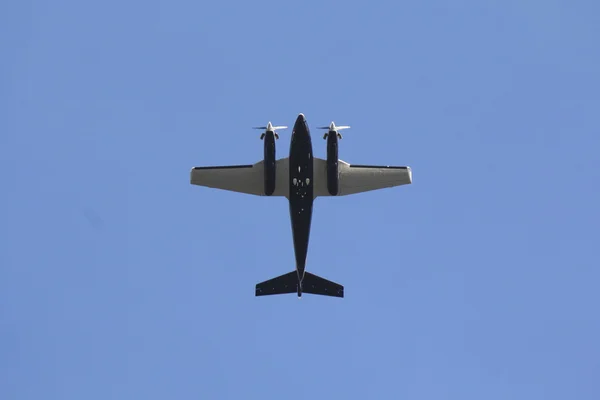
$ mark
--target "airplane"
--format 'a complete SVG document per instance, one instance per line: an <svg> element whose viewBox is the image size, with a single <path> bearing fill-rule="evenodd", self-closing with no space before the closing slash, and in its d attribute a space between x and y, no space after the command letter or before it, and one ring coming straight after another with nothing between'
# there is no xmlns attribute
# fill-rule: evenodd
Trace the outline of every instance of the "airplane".
<svg viewBox="0 0 600 400"><path fill-rule="evenodd" d="M253 128L264 130L260 137L264 142L264 155L263 160L247 165L202 166L191 168L190 184L258 196L285 197L289 202L289 206L296 265L295 270L257 284L255 288L255 296L260 296L297 293L299 299L304 293L344 298L344 286L328 280L306 271L306 262L314 201L317 197L349 195L403 185L412 184L412 169L408 166L390 166L350 164L338 158L338 142L343 136L338 132L351 126L336 126L333 121L329 126L317 128L327 130L323 137L327 142L327 160L314 157L310 131L305 117L301 112L297 117L293 129L288 157L277 160L275 142L279 137L277 130L286 129L286 126L273 126L270 121L266 126Z"/></svg>

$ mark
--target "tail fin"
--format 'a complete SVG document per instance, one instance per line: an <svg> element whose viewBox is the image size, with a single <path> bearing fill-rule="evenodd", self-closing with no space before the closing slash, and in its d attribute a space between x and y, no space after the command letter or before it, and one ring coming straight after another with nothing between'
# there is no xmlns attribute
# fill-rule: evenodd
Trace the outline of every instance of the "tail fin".
<svg viewBox="0 0 600 400"><path fill-rule="evenodd" d="M256 287L256 296L297 293L299 298L304 293L342 298L344 297L344 287L341 285L305 271L301 285L298 284L298 276L295 270L285 274L257 284Z"/></svg>

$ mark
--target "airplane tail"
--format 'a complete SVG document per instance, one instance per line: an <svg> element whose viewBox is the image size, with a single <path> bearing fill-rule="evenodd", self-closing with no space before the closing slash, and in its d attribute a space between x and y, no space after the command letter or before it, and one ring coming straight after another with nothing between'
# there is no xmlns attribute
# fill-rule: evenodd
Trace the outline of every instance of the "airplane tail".
<svg viewBox="0 0 600 400"><path fill-rule="evenodd" d="M256 296L260 296L297 293L299 298L304 293L342 298L344 297L344 286L307 272L304 273L304 278L300 284L296 270L293 271L285 274L257 284L256 287Z"/></svg>

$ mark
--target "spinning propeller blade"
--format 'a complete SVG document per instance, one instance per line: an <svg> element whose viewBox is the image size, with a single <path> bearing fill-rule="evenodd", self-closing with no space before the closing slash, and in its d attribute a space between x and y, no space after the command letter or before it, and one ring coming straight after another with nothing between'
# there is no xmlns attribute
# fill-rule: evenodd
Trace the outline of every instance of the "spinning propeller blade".
<svg viewBox="0 0 600 400"><path fill-rule="evenodd" d="M280 138L279 137L276 131L276 130L285 129L288 127L286 126L273 126L269 121L267 125L268 126L254 127L252 128L255 129L265 130L265 132L261 134L260 138L263 139L267 132L273 132L276 139Z"/></svg>
<svg viewBox="0 0 600 400"><path fill-rule="evenodd" d="M329 133L333 132L337 134L338 138L342 139L342 135L338 132L341 130L350 128L350 126L336 126L334 122L332 121L330 125L325 127L317 127L317 129L322 129L329 130L327 131L329 132L324 134L323 138L326 139Z"/></svg>

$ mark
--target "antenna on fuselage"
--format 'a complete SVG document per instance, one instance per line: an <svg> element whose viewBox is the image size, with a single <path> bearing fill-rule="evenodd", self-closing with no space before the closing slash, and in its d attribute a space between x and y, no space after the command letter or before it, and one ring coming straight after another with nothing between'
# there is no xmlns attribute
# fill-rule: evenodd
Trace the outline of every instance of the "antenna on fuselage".
<svg viewBox="0 0 600 400"><path fill-rule="evenodd" d="M269 120L267 126L257 127L253 127L253 129L259 129L264 130L266 131L261 134L260 139L263 140L265 136L268 132L273 132L274 135L276 139L279 139L279 136L276 130L285 129L287 129L287 126L273 126Z"/></svg>
<svg viewBox="0 0 600 400"><path fill-rule="evenodd" d="M330 133L334 133L337 134L338 138L342 140L342 135L338 132L341 130L350 128L350 126L336 126L334 122L332 121L330 125L326 127L317 127L317 129L324 129L328 130L328 132L324 134L323 139L326 139Z"/></svg>

